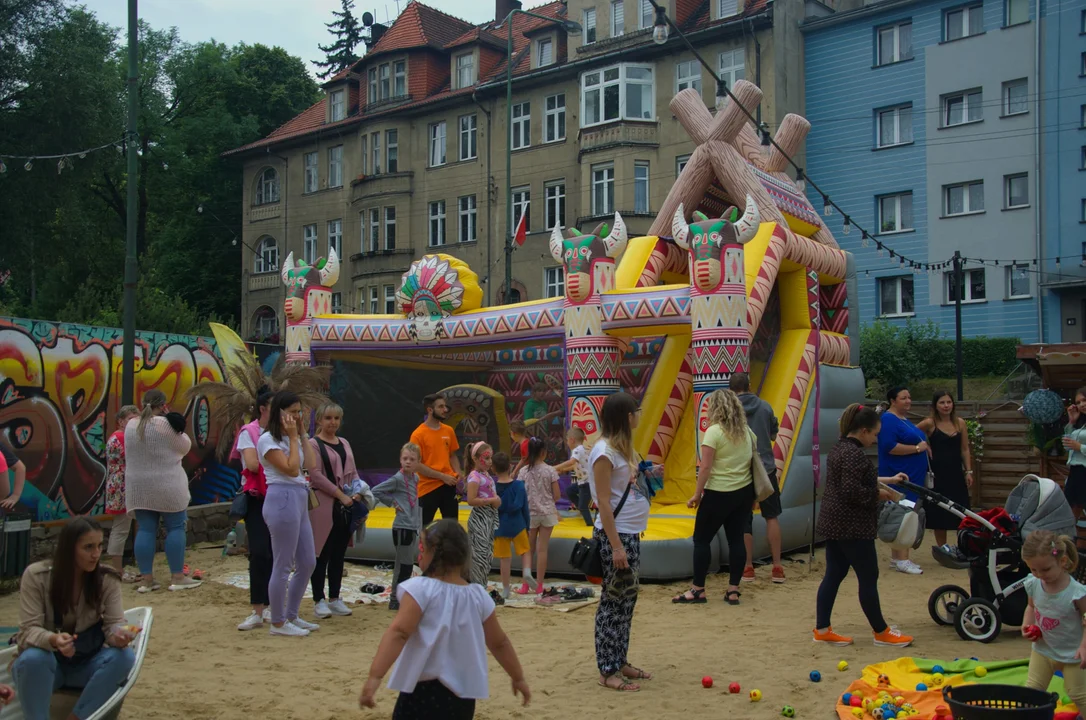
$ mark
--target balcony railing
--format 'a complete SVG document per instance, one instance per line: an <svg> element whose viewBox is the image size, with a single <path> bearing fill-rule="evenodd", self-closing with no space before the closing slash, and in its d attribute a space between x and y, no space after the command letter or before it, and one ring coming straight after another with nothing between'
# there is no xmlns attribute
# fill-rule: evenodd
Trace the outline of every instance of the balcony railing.
<svg viewBox="0 0 1086 720"><path fill-rule="evenodd" d="M255 222L279 217L281 213L281 203L278 202L274 203L250 207L249 216L249 222Z"/></svg>
<svg viewBox="0 0 1086 720"><path fill-rule="evenodd" d="M408 93L386 98L367 103L365 107L367 112L411 101L413 99L412 94Z"/></svg>
<svg viewBox="0 0 1086 720"><path fill-rule="evenodd" d="M657 122L633 121L617 121L604 125L583 129L580 133L580 155L619 146L659 146Z"/></svg>
<svg viewBox="0 0 1086 720"><path fill-rule="evenodd" d="M357 177L351 182L352 194L352 202L357 202L376 197L381 197L402 194L410 194L413 190L414 171L400 171L393 173L382 173Z"/></svg>
<svg viewBox="0 0 1086 720"><path fill-rule="evenodd" d="M249 275L249 292L279 288L280 282L279 272L273 272L255 274Z"/></svg>

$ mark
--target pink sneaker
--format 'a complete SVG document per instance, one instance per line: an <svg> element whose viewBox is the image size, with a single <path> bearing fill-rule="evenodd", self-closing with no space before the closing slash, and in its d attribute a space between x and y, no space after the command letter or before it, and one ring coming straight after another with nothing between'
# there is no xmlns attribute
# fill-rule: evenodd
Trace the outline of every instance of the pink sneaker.
<svg viewBox="0 0 1086 720"><path fill-rule="evenodd" d="M528 583L524 582L521 587L515 590L516 593L520 595L528 595L533 594L531 589Z"/></svg>

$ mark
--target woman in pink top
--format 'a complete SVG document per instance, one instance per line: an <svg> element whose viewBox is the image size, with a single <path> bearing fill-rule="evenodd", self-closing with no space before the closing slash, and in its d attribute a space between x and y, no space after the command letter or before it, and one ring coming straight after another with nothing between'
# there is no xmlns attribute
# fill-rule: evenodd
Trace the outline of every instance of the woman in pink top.
<svg viewBox="0 0 1086 720"><path fill-rule="evenodd" d="M262 386L257 396L257 418L240 428L231 458L239 458L242 466L242 491L248 495L246 514L244 519L248 548L248 566L252 612L237 628L243 631L255 629L270 621L270 613L267 609L270 603L268 590L273 564L270 534L263 516L263 506L267 491L266 478L255 446L268 421L273 394L267 386Z"/></svg>

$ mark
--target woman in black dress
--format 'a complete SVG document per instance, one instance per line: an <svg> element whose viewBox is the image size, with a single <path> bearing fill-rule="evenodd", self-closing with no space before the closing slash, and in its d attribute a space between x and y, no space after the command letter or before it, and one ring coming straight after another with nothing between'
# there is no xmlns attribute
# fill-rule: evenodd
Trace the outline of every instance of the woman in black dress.
<svg viewBox="0 0 1086 720"><path fill-rule="evenodd" d="M970 504L970 489L973 483L973 474L966 421L956 415L955 401L950 393L941 391L934 394L930 416L917 424L929 437L931 469L934 475L934 491L968 508ZM936 543L947 550L947 530L958 530L960 518L932 504L925 506L928 529L934 530Z"/></svg>

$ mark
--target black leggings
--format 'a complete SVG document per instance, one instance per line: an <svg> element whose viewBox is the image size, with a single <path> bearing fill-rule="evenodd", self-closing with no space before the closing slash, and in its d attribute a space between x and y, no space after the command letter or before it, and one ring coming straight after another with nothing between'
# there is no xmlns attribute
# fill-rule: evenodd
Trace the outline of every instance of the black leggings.
<svg viewBox="0 0 1086 720"><path fill-rule="evenodd" d="M587 484L579 484L574 482L567 488L567 497L575 508L579 511L587 527L593 525L593 518L590 510L591 498L590 488Z"/></svg>
<svg viewBox="0 0 1086 720"><path fill-rule="evenodd" d="M746 558L744 535L748 516L752 511L754 496L753 483L735 491L721 491L705 490L697 511L693 535L694 552L693 557L693 586L704 587L711 559L711 545L722 526L727 539L729 552L728 563L730 574L730 585L738 585L741 580Z"/></svg>
<svg viewBox="0 0 1086 720"><path fill-rule="evenodd" d="M249 495L245 521L248 549L250 592L250 604L269 606L270 602L268 589L273 565L273 558L270 534L263 516L264 497Z"/></svg>
<svg viewBox="0 0 1086 720"><path fill-rule="evenodd" d="M416 541L417 535L415 531L401 528L392 528L392 534L395 557L392 591L392 597L396 597L396 590L399 584L411 578L415 560L417 548Z"/></svg>
<svg viewBox="0 0 1086 720"><path fill-rule="evenodd" d="M438 680L419 681L411 693L400 692L392 716L392 720L431 720L439 717L445 720L471 720L474 716L476 701L472 699L459 698Z"/></svg>
<svg viewBox="0 0 1086 720"><path fill-rule="evenodd" d="M840 585L849 572L850 567L856 572L859 589L859 603L873 631L879 633L885 630L888 626L882 614L877 584L879 573L877 553L874 540L827 540L825 544L825 574L817 592L816 611L816 629L830 628L831 615Z"/></svg>
<svg viewBox="0 0 1086 720"><path fill-rule="evenodd" d="M332 514L333 521L331 529L320 554L317 558L311 580L311 584L314 604L325 599L324 587L326 571L328 582L328 598L339 599L344 569L345 554L350 543L349 521L338 507L333 507Z"/></svg>
<svg viewBox="0 0 1086 720"><path fill-rule="evenodd" d="M458 515L459 504L454 486L442 484L442 486L418 498L422 509L423 528L427 526L434 520L436 513L440 510L442 519L450 519L459 520Z"/></svg>

